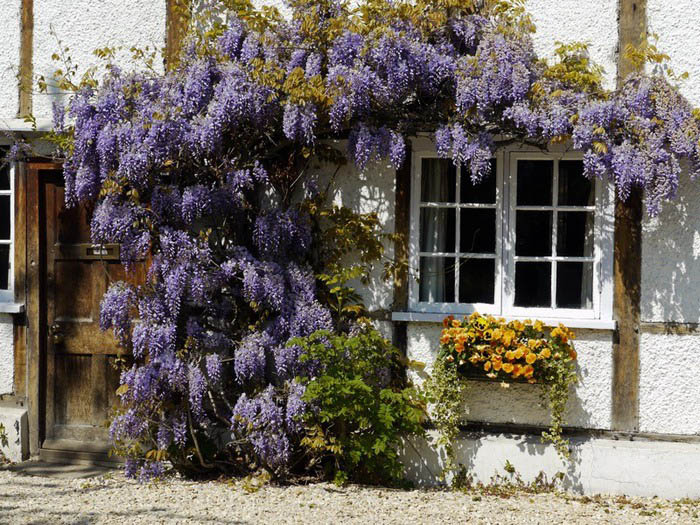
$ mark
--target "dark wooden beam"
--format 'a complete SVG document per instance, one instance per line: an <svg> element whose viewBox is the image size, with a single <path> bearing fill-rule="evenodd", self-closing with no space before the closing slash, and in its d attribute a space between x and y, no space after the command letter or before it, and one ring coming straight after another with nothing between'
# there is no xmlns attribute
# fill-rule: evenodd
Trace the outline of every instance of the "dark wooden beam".
<svg viewBox="0 0 700 525"><path fill-rule="evenodd" d="M21 7L21 20L20 37L19 92L18 117L22 118L31 114L33 110L32 100L33 80L33 37L34 27L33 0L22 0Z"/></svg>
<svg viewBox="0 0 700 525"><path fill-rule="evenodd" d="M190 0L167 0L166 7L166 46L165 59L167 68L171 69L177 65L182 46L183 41L186 34L190 16Z"/></svg>
<svg viewBox="0 0 700 525"><path fill-rule="evenodd" d="M643 191L635 188L625 201L616 198L615 213L614 267L614 316L618 325L613 347L613 373L611 422L613 430L637 431L639 427L639 378L640 362L639 358L640 344L641 262ZM640 46L646 33L646 0L619 0L618 23L619 39L617 81L619 87L629 74L635 71L635 66L624 56L627 45Z"/></svg>
<svg viewBox="0 0 700 525"><path fill-rule="evenodd" d="M407 140L406 157L403 165L396 171L395 182L394 231L396 235L394 243L394 262L397 271L394 277L392 311L408 311L409 270L408 263L410 216L411 156L411 143ZM405 322L395 322L393 332L393 344L405 354L407 347L407 327Z"/></svg>

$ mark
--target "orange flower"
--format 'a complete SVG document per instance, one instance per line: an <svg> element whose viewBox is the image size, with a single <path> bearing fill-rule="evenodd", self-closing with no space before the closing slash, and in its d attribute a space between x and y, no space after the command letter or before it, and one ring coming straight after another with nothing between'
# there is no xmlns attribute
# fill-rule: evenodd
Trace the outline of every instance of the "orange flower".
<svg viewBox="0 0 700 525"><path fill-rule="evenodd" d="M460 353L464 351L464 345L461 343L457 342L456 344L455 342L455 351L458 353Z"/></svg>
<svg viewBox="0 0 700 525"><path fill-rule="evenodd" d="M501 360L497 358L494 358L492 362L493 363L492 365L494 370L497 371L501 370L501 369L503 365Z"/></svg>
<svg viewBox="0 0 700 525"><path fill-rule="evenodd" d="M532 353L528 353L525 359L528 364L529 365L533 364L537 359L537 358L536 354Z"/></svg>
<svg viewBox="0 0 700 525"><path fill-rule="evenodd" d="M534 368L530 365L528 365L523 368L523 376L529 379L533 377L534 372Z"/></svg>
<svg viewBox="0 0 700 525"><path fill-rule="evenodd" d="M461 321L454 319L452 319L451 322L452 327L457 328L461 327Z"/></svg>
<svg viewBox="0 0 700 525"><path fill-rule="evenodd" d="M511 373L513 371L514 367L511 363L504 363L502 366L503 371L507 373Z"/></svg>
<svg viewBox="0 0 700 525"><path fill-rule="evenodd" d="M445 333L444 332L440 339L440 343L444 345L449 343L451 339L450 335Z"/></svg>
<svg viewBox="0 0 700 525"><path fill-rule="evenodd" d="M572 360L578 359L577 358L577 353L571 346L569 350L569 355Z"/></svg>
<svg viewBox="0 0 700 525"><path fill-rule="evenodd" d="M486 361L483 366L484 370L488 372L491 369L492 365L490 361Z"/></svg>
<svg viewBox="0 0 700 525"><path fill-rule="evenodd" d="M514 367L512 375L515 378L519 377L523 372L523 367L520 366L522 365L516 364Z"/></svg>
<svg viewBox="0 0 700 525"><path fill-rule="evenodd" d="M446 329L454 319L454 316L451 315L443 319L443 325Z"/></svg>

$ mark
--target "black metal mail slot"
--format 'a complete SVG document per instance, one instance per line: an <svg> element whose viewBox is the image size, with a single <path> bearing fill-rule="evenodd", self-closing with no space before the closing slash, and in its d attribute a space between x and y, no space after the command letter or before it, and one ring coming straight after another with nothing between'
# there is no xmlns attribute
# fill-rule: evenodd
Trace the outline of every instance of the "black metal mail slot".
<svg viewBox="0 0 700 525"><path fill-rule="evenodd" d="M59 254L59 258L64 259L95 260L120 260L120 244L102 244L80 243L78 244L56 244Z"/></svg>

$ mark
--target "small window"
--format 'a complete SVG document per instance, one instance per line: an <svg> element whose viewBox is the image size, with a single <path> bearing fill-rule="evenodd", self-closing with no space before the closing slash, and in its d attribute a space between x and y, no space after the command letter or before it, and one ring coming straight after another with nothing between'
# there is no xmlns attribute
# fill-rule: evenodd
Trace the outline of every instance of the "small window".
<svg viewBox="0 0 700 525"><path fill-rule="evenodd" d="M13 184L14 172L14 166L8 163L0 167L0 301L11 301L14 299L13 294L12 262L13 258L14 210ZM0 151L0 156L4 157L7 151Z"/></svg>
<svg viewBox="0 0 700 525"><path fill-rule="evenodd" d="M534 153L502 152L493 159L490 177L478 182L473 181L466 166L455 167L452 161L417 152L414 156L414 177L412 197L411 261L415 280L410 291L410 308L419 312L464 313L474 310L513 317L610 318L611 300L610 286L603 286L603 281L610 278L609 272L602 276L601 268L611 268L612 234L602 235L602 225L610 223L612 198L603 191L604 185L584 177L582 159L573 155L556 158Z"/></svg>

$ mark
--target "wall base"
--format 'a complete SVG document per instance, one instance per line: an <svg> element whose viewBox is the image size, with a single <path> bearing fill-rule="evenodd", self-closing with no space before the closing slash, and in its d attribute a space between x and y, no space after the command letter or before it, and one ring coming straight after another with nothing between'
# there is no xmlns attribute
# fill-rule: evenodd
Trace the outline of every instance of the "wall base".
<svg viewBox="0 0 700 525"><path fill-rule="evenodd" d="M551 480L560 472L564 475L562 482L563 488L579 494L612 494L669 498L700 498L700 444L656 441L628 441L599 438L574 437L570 439L572 453L570 462L561 460L552 446L542 444L538 436L523 436L499 434L465 435L458 440L457 447L458 461L465 465L474 482L490 483L496 474L507 477L504 467L508 460L525 482L532 482L541 471ZM413 440L404 447L403 460L407 468L407 477L419 486L434 486L440 483L438 478L444 458L443 450L437 450L423 440ZM428 435L434 437L436 433L432 432Z"/></svg>
<svg viewBox="0 0 700 525"><path fill-rule="evenodd" d="M29 451L28 418L26 409L19 408L0 407L0 423L4 426L8 444L4 447L0 442L0 450L6 459L12 462L18 462L29 458Z"/></svg>

